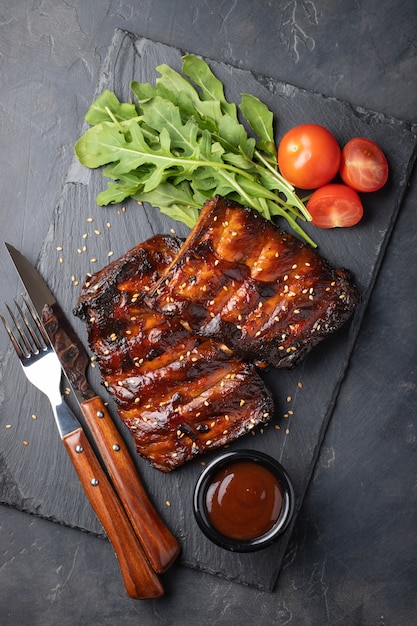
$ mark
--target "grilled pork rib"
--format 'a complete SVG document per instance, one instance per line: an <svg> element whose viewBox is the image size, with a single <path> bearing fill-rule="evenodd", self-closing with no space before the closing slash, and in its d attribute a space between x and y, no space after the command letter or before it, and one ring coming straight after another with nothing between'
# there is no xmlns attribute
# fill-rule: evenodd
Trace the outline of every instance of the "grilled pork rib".
<svg viewBox="0 0 417 626"><path fill-rule="evenodd" d="M205 203L195 227L147 301L150 305L165 313L181 317L193 332L223 342L240 357L269 364L278 368L290 367L302 360L312 347L340 327L351 315L359 300L359 296L348 272L342 269L335 270L309 246L290 235L281 231L255 211L217 196Z"/></svg>
<svg viewBox="0 0 417 626"><path fill-rule="evenodd" d="M155 236L93 275L83 287L74 313L87 323L89 344L95 354L104 383L116 402L119 415L134 437L137 451L159 470L170 471L199 454L208 452L235 439L260 423L268 421L273 411L272 398L252 364L247 363L232 355L228 349L213 340L191 334L176 317L164 315L147 307L143 301L144 296L154 287L162 272L173 260L180 250L181 240L166 236Z"/></svg>

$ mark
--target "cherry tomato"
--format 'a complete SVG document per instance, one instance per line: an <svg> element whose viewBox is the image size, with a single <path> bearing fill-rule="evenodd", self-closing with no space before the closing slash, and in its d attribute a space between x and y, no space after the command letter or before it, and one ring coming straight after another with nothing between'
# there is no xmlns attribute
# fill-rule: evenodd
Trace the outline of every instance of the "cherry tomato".
<svg viewBox="0 0 417 626"><path fill-rule="evenodd" d="M317 124L303 124L293 128L284 135L278 147L278 162L281 173L293 186L303 189L314 189L329 183L335 176L339 170L341 151L337 141L330 131Z"/></svg>
<svg viewBox="0 0 417 626"><path fill-rule="evenodd" d="M342 184L330 184L317 189L311 196L307 203L307 208L312 217L312 224L322 228L346 227L356 225L363 216L363 208L361 200L357 192L350 187Z"/></svg>
<svg viewBox="0 0 417 626"><path fill-rule="evenodd" d="M383 187L387 181L388 175L388 164L384 153L376 143L366 138L357 137L350 140L343 149L340 166L340 174L343 181L358 192L373 192Z"/></svg>

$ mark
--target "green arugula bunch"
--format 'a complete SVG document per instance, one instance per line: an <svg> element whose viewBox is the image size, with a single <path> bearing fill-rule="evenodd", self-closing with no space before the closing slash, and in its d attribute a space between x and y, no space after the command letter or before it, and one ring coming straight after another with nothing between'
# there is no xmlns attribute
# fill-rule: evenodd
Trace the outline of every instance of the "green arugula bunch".
<svg viewBox="0 0 417 626"><path fill-rule="evenodd" d="M247 127L240 121L236 105L225 100L223 83L216 78L205 61L194 55L187 55L183 57L182 75L164 63L156 68L160 75L154 85L133 81L130 87L138 103L121 103L113 92L106 90L91 105L85 118L90 127L75 145L75 153L82 164L90 168L104 167L103 175L110 180L107 189L98 195L97 202L100 206L118 203L129 197L153 205L172 218L192 227L197 220L199 210L206 200L217 194L227 197L258 210L267 220L279 215L286 219L297 234L314 246L314 243L298 224L297 219L310 220L310 215L291 185L278 172L273 126L273 113L254 95L243 94L239 108Z"/></svg>

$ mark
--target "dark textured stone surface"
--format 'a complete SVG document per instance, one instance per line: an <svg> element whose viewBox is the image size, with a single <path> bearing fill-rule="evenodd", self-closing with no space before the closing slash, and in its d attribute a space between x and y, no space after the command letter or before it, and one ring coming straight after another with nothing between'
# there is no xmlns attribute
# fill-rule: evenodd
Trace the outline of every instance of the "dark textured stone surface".
<svg viewBox="0 0 417 626"><path fill-rule="evenodd" d="M416 611L416 498L414 480L416 469L416 376L415 271L417 248L415 203L417 191L413 182L398 217L318 461L315 474L297 521L276 588L272 594L253 590L178 565L165 578L167 596L159 602L134 602L126 599L108 542L2 506L0 510L1 579L0 590L3 623L176 624L209 623L236 624L255 622L265 624L414 624ZM359 6L340 2L288 2L284 3L148 1L138 2L1 2L0 21L1 111L0 183L2 194L0 221L2 236L21 248L32 261L36 259L59 197L85 110L92 99L101 63L114 31L118 27L225 62L399 118L415 122L417 92L414 81L417 67L414 4L368 1ZM8 261L1 249L0 263L4 278L0 286L2 300L19 292L16 279L8 275ZM4 412L4 400L17 390L0 387L2 440L7 433L4 426L16 417ZM29 439L43 423L19 414L23 438ZM55 478L44 468L42 478L45 489L53 489ZM24 507L30 493L13 493ZM2 471L2 491L10 482L7 473ZM24 455L27 448L16 444L16 454ZM2 354L7 346L3 335Z"/></svg>

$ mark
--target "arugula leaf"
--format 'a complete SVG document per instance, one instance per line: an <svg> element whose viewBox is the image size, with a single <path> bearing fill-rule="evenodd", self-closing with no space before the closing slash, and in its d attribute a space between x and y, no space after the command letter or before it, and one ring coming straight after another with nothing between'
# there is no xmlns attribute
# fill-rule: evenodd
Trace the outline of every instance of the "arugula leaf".
<svg viewBox="0 0 417 626"><path fill-rule="evenodd" d="M198 56L189 54L183 57L183 62L182 71L187 76L201 89L201 101L211 101L219 102L222 110L231 117L237 119L236 107L233 103L229 103L225 98L223 84L214 75L206 62Z"/></svg>
<svg viewBox="0 0 417 626"><path fill-rule="evenodd" d="M277 153L274 139L273 122L273 115L266 105L256 97L250 94L242 94L242 100L239 108L245 117L253 131L258 136L260 140L256 145L258 149L263 151L270 155L276 159Z"/></svg>
<svg viewBox="0 0 417 626"><path fill-rule="evenodd" d="M86 114L85 119L88 124L95 125L105 121L114 121L114 119L120 121L130 119L137 115L136 106L132 103L121 103L113 92L105 90L92 104ZM110 111L112 115L109 114Z"/></svg>
<svg viewBox="0 0 417 626"><path fill-rule="evenodd" d="M183 57L182 74L165 64L156 67L160 75L154 85L132 81L131 89L138 103L122 103L111 91L105 90L89 108L85 119L91 126L75 144L75 153L82 164L91 168L103 167L103 175L110 180L106 189L97 196L99 205L114 204L131 197L159 208L161 212L192 227L198 218L199 209L207 199L217 194L230 197L244 205L253 207L268 219L278 216L284 217L297 234L313 245L314 243L298 224L297 220L311 220L310 215L290 184L278 173L273 128L273 114L257 97L244 93L239 108L242 120L239 119L236 105L227 101L222 82L217 79L205 61L193 54Z"/></svg>
<svg viewBox="0 0 417 626"><path fill-rule="evenodd" d="M141 193L139 198L140 202L147 202L154 206L159 208L161 212L167 215L173 219L184 223L191 228L196 223L201 203L197 203L194 198L188 183L185 181L176 185L168 183L164 183L150 193Z"/></svg>

